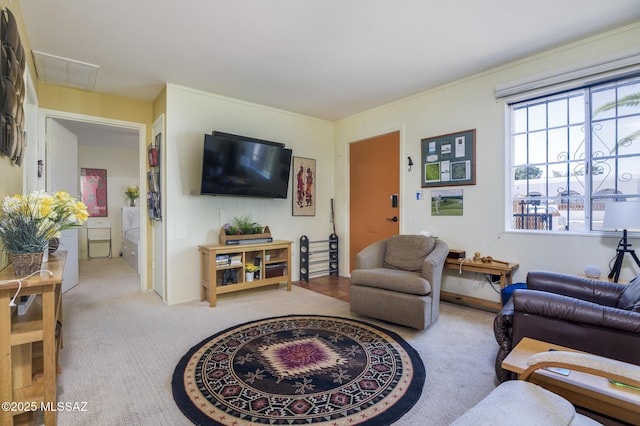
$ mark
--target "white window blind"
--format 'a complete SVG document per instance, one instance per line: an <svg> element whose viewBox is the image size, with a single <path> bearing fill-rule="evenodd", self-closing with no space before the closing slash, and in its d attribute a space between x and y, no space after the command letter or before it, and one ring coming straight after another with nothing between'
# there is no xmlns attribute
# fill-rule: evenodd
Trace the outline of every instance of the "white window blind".
<svg viewBox="0 0 640 426"><path fill-rule="evenodd" d="M495 90L495 99L501 99L514 96L513 101L518 101L517 96L526 94L526 97L541 96L562 91L595 84L614 78L622 78L640 72L640 53L617 59L588 65L551 74L541 75L524 80L499 85Z"/></svg>

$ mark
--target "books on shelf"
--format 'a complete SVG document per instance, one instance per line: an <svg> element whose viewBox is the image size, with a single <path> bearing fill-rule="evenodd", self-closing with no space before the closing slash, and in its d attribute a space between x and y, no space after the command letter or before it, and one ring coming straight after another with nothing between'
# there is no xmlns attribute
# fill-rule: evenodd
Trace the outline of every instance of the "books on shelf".
<svg viewBox="0 0 640 426"><path fill-rule="evenodd" d="M238 266L242 265L242 258L241 254L233 254L229 255L216 255L216 266Z"/></svg>

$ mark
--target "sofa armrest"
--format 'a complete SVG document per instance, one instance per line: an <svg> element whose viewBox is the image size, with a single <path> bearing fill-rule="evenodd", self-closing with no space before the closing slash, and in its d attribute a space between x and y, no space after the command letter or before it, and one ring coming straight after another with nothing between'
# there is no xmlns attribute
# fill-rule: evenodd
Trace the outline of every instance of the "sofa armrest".
<svg viewBox="0 0 640 426"><path fill-rule="evenodd" d="M386 247L386 240L380 240L369 245L356 254L355 261L355 269L367 269L382 268L384 264L384 259Z"/></svg>
<svg viewBox="0 0 640 426"><path fill-rule="evenodd" d="M498 345L498 349L495 360L495 365L494 365L496 376L501 383L512 378L513 374L510 372L502 368L502 362L511 351L513 346L513 343L511 337L512 333L514 309L513 304L513 300L511 297L494 319L493 326L494 336Z"/></svg>
<svg viewBox="0 0 640 426"><path fill-rule="evenodd" d="M494 332L494 336L498 345L502 346L505 341L509 342L505 349L510 351L511 347L510 343L513 320L514 307L512 298L511 297L495 317L493 325Z"/></svg>
<svg viewBox="0 0 640 426"><path fill-rule="evenodd" d="M640 313L620 309L602 305L558 294L535 290L528 289L524 290L515 290L512 297L514 312L563 321L586 324L607 329L633 333L640 335Z"/></svg>
<svg viewBox="0 0 640 426"><path fill-rule="evenodd" d="M615 306L620 298L625 286L621 284L613 283L565 274L543 271L533 271L528 273L526 281L527 289L534 290L538 290L558 294L612 307Z"/></svg>
<svg viewBox="0 0 640 426"><path fill-rule="evenodd" d="M523 371L520 377L521 380L528 380L534 372L541 368L554 367L565 368L603 377L613 380L617 382L636 387L640 387L640 366L608 358L587 353L582 353L567 351L548 351L532 355L527 361L528 368Z"/></svg>
<svg viewBox="0 0 640 426"><path fill-rule="evenodd" d="M433 286L434 279L440 279L446 258L449 251L449 247L444 241L437 239L434 248L423 261L421 274L423 278L427 279Z"/></svg>

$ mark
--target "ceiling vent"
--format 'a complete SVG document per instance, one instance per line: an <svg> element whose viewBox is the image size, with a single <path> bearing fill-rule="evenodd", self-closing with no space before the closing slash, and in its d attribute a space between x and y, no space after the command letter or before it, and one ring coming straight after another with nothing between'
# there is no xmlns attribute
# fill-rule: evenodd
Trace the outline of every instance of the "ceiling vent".
<svg viewBox="0 0 640 426"><path fill-rule="evenodd" d="M66 86L88 90L94 90L99 66L48 54L36 51L32 51L38 79L41 81Z"/></svg>

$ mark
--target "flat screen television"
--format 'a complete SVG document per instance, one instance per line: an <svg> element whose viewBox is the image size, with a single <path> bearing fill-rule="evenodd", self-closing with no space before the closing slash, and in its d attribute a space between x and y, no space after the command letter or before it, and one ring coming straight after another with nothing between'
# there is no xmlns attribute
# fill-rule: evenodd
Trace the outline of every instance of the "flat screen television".
<svg viewBox="0 0 640 426"><path fill-rule="evenodd" d="M285 148L284 144L220 132L204 135L201 191L201 195L215 195L238 196L283 199L287 199L292 150Z"/></svg>

